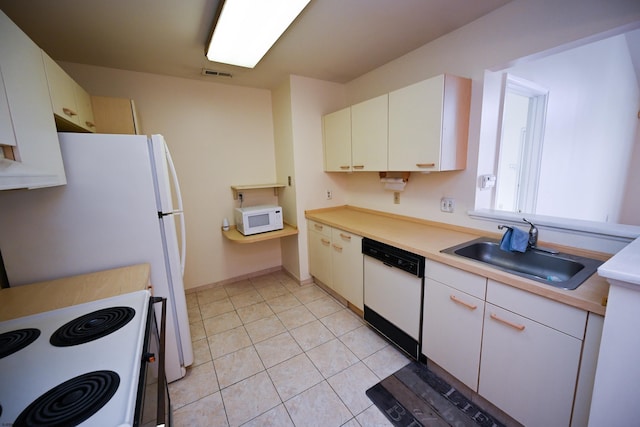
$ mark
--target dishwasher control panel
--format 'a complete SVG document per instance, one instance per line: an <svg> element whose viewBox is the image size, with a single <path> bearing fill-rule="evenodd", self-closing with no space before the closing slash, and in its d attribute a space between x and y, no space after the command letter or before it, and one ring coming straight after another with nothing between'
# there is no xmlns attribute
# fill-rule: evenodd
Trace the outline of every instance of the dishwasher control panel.
<svg viewBox="0 0 640 427"><path fill-rule="evenodd" d="M363 238L362 243L362 253L379 260L386 264L400 269L416 276L420 278L424 277L425 265L425 259L424 257L390 245L367 238Z"/></svg>

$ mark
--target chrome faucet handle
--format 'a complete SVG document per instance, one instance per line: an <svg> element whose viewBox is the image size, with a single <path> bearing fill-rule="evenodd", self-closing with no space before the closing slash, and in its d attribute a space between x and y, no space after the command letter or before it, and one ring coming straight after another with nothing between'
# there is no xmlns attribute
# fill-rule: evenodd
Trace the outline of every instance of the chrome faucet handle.
<svg viewBox="0 0 640 427"><path fill-rule="evenodd" d="M506 228L507 229L512 229L512 227L510 226L504 225L500 224L502 225L498 225L498 229L501 230Z"/></svg>
<svg viewBox="0 0 640 427"><path fill-rule="evenodd" d="M524 222L530 225L529 236L529 246L532 247L536 247L538 238L538 230L536 226L531 222L523 218Z"/></svg>

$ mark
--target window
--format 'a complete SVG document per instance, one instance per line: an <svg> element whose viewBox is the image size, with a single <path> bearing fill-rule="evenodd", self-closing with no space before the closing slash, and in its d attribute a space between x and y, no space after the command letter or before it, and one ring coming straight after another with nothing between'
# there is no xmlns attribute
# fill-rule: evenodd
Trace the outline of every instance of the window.
<svg viewBox="0 0 640 427"><path fill-rule="evenodd" d="M494 205L495 209L515 212L535 212L544 133L544 128L548 91L532 82L508 74L504 74L500 140L495 201Z"/></svg>

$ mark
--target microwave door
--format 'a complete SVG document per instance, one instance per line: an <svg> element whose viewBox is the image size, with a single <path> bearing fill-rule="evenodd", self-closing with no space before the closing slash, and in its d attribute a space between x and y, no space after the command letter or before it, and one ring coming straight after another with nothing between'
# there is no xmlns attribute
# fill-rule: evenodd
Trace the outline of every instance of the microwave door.
<svg viewBox="0 0 640 427"><path fill-rule="evenodd" d="M270 221L269 222L269 218L270 216L268 212L267 213L251 215L248 219L249 224L249 228L251 229L268 226Z"/></svg>

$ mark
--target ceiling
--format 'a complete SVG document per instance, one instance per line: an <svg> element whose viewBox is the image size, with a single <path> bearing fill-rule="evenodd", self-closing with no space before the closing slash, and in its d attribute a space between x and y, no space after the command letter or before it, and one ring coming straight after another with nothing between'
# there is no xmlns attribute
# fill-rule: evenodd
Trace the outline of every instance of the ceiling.
<svg viewBox="0 0 640 427"><path fill-rule="evenodd" d="M274 88L292 74L340 83L345 83L413 50L486 14L511 0L313 0L274 46L253 70L208 61L205 56L205 49L219 0L118 0L98 1L76 0L0 0L0 8L43 49L55 60L196 79L205 79L221 83L262 88ZM202 76L202 68L233 74L231 78Z"/></svg>

